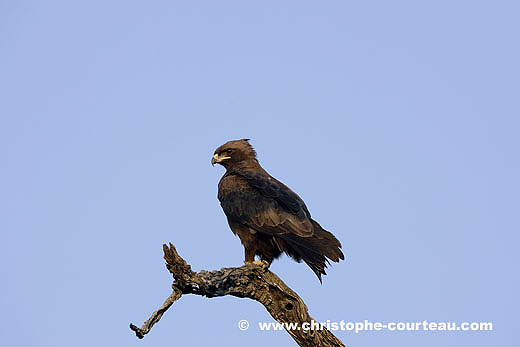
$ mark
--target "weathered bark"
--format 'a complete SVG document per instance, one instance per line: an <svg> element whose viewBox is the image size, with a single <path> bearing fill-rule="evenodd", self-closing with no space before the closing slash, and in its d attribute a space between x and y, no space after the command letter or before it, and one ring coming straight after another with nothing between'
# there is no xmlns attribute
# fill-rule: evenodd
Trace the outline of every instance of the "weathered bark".
<svg viewBox="0 0 520 347"><path fill-rule="evenodd" d="M173 292L164 303L140 328L130 323L130 328L135 332L138 338L142 338L149 332L153 325L159 321L165 311L184 294L195 294L205 296L209 298L228 295L256 300L262 304L276 321L283 324L288 323L297 323L299 328L307 326L302 324L306 322L310 325L313 318L309 315L307 307L299 296L292 290L274 273L257 265L249 264L232 268L224 268L210 272L203 270L198 273L194 272L183 258L179 256L174 246L170 242L169 246L163 245L166 267L172 274L175 280L172 286ZM299 346L344 346L341 341L328 330L324 328L311 330L297 329L287 331Z"/></svg>

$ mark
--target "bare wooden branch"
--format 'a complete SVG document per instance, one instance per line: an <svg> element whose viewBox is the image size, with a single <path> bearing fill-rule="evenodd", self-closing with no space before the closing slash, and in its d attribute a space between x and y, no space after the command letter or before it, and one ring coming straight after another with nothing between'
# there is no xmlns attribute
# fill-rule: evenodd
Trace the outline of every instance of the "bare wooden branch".
<svg viewBox="0 0 520 347"><path fill-rule="evenodd" d="M249 298L260 302L277 322L284 324L297 323L297 327L305 327L305 322L309 328L313 318L309 315L307 307L299 296L292 290L274 273L257 265L249 264L240 267L224 268L210 272L203 270L198 273L191 270L191 266L178 254L174 246L170 242L169 247L163 244L164 256L167 268L174 276L173 292L159 309L158 308L140 329L131 323L130 328L135 332L138 338L143 338L150 330L154 324L158 322L166 310L184 294L194 294L204 296L209 298L230 295L242 298ZM293 329L287 331L299 346L344 346L342 342L328 330L324 328L315 330Z"/></svg>

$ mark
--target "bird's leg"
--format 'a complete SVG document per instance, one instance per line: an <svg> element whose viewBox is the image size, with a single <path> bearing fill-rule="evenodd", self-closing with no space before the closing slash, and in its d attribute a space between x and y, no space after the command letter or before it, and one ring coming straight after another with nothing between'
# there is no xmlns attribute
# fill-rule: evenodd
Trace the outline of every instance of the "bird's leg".
<svg viewBox="0 0 520 347"><path fill-rule="evenodd" d="M253 248L251 248L245 247L245 258L244 263L249 264L249 263L253 263L255 260L255 256L256 250Z"/></svg>

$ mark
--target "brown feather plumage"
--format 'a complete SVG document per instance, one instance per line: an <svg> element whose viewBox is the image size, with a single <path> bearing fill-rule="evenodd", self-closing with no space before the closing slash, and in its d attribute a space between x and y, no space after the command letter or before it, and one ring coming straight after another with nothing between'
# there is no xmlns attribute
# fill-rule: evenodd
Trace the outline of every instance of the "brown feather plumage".
<svg viewBox="0 0 520 347"><path fill-rule="evenodd" d="M256 157L256 152L246 139L227 142L216 149L212 163L219 163L227 169L218 186L218 198L225 213L232 232L238 235L245 249L245 262L253 262L256 255L269 264L283 253L288 255L299 262L303 260L314 272L321 282L321 275L325 275L325 269L330 260L336 262L344 258L340 243L333 234L323 229L311 216L302 199L289 188L268 174L260 165Z"/></svg>

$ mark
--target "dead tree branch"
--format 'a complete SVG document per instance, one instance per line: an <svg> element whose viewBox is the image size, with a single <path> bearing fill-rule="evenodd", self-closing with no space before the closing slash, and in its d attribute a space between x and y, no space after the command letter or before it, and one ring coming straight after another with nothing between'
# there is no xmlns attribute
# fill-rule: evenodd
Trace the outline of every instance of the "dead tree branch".
<svg viewBox="0 0 520 347"><path fill-rule="evenodd" d="M198 273L191 270L191 266L178 254L174 246L170 242L169 247L163 244L164 256L167 269L171 272L175 280L172 286L173 291L160 308L139 328L131 323L130 328L135 332L138 338L142 338L149 332L152 327L172 305L178 299L184 294L195 294L205 296L209 298L228 295L256 300L262 304L276 321L283 324L297 323L298 327L309 327L313 318L309 315L307 307L299 296L292 290L276 275L270 271L259 266L250 264L232 268L224 268L210 272L203 270ZM341 341L328 330L324 329L304 330L286 330L299 346L344 346ZM306 321L308 325L303 325Z"/></svg>

